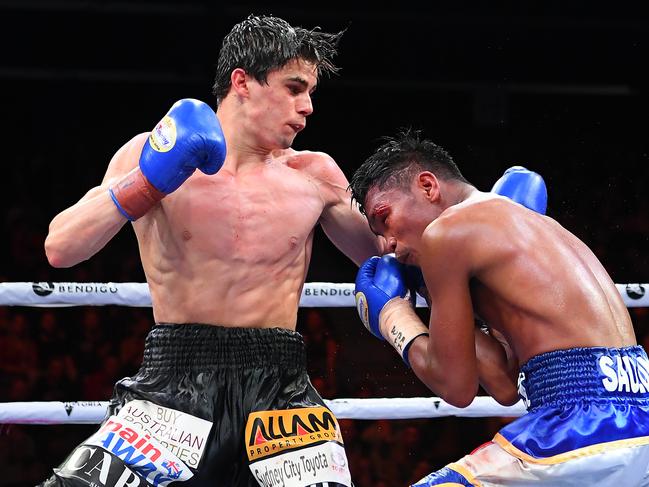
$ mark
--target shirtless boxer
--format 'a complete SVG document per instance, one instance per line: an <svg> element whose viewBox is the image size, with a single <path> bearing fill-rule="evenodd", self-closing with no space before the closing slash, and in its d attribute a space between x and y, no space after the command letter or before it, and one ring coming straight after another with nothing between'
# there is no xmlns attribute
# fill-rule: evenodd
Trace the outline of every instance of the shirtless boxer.
<svg viewBox="0 0 649 487"><path fill-rule="evenodd" d="M146 339L143 364L137 375L117 382L108 415L97 432L76 449L43 485L142 486L146 485L219 486L264 486L352 485L338 423L307 378L303 338L295 331L300 297L310 261L315 227L320 224L331 241L357 265L383 250L351 200L346 177L331 157L321 152L295 151L290 147L313 111L312 96L321 75L337 72L332 62L340 35L294 27L277 17L251 16L235 26L222 42L214 86L218 107L216 114L206 103L190 99L179 100L151 133L138 134L114 154L101 184L52 220L45 244L48 259L54 267L69 267L90 258L109 242L128 221L132 221L152 301L155 325Z"/></svg>
<svg viewBox="0 0 649 487"><path fill-rule="evenodd" d="M356 299L361 319L372 333L387 340L432 391L454 406L467 407L474 399L480 385L501 404L512 405L522 395L529 412L501 429L490 443L414 484L418 487L438 485L471 486L523 486L537 483L554 486L649 486L649 362L645 351L637 344L630 316L610 276L587 246L554 220L503 197L479 191L466 180L447 152L414 132L404 131L381 146L352 176L351 191L375 234L385 237L392 254L368 259L360 268L356 282ZM430 320L427 326L420 320L408 301L408 264L421 268L430 305ZM487 324L487 331L475 326L476 318Z"/></svg>

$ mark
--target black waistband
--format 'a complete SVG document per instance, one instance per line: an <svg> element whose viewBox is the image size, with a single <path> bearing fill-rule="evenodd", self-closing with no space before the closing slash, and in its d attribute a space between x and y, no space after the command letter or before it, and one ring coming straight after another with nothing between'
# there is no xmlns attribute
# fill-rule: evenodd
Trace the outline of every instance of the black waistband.
<svg viewBox="0 0 649 487"><path fill-rule="evenodd" d="M199 324L156 324L146 337L143 364L143 368L169 368L180 369L202 367L252 368L270 366L304 369L306 362L305 346L302 336L294 331L278 328L250 328L228 327Z"/></svg>

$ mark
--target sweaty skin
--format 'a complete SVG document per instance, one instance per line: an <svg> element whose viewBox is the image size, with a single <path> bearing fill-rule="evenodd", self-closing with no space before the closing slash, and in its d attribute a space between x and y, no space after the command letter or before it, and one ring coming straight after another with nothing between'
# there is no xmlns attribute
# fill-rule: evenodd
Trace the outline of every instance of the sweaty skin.
<svg viewBox="0 0 649 487"><path fill-rule="evenodd" d="M222 168L213 176L197 171L177 190L166 197L148 213L133 223L143 267L151 293L155 321L161 323L200 323L226 326L295 328L299 300L311 257L314 229L318 223L335 245L356 264L381 251L379 241L368 229L360 212L351 203L347 179L331 157L321 152L296 151L290 148L296 135L305 127L307 118L313 111L311 96L317 82L315 67L307 62L293 61L281 69L270 73L266 84L257 82L240 69L233 71L231 92L222 101L217 112L227 143L227 157ZM107 189L112 182L136 166L148 133L135 137L117 152L110 163L102 184L94 188L75 205L54 217L46 243L46 251L52 266L67 267L89 258L104 246L126 222L110 199Z"/></svg>
<svg viewBox="0 0 649 487"><path fill-rule="evenodd" d="M470 185L438 180L430 172L412 182L411 192L395 189L384 191L372 188L365 201L370 224L374 231L386 238L390 248L401 261L421 266L430 300L429 337L418 337L410 348L409 357L413 370L423 382L449 402L461 407L471 404L480 383L497 400L505 404L517 402L516 379L518 367L535 355L552 350L593 346L622 347L636 344L631 319L617 289L600 262L588 247L554 220L529 210L503 197L478 191ZM382 319L391 320L417 319L406 300L396 298L388 303L382 313ZM485 321L492 330L488 336L474 326L476 316Z"/></svg>

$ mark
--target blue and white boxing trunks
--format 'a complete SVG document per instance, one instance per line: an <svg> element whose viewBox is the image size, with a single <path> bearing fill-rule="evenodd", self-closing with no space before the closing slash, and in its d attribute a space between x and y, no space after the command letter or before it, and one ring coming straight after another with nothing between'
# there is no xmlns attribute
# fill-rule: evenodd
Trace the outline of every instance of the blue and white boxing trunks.
<svg viewBox="0 0 649 487"><path fill-rule="evenodd" d="M649 486L649 359L641 346L617 349L598 347L563 350L545 353L532 358L521 369L521 395L526 402L528 413L502 428L491 441L472 453L415 483L412 487L445 486L473 486L477 487L547 485L555 487L572 486L624 487Z"/></svg>

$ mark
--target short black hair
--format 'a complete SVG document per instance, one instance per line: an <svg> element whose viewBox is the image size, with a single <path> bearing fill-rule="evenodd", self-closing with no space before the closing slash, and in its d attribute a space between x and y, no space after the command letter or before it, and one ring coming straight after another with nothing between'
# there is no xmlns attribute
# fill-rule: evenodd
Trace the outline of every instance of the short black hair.
<svg viewBox="0 0 649 487"><path fill-rule="evenodd" d="M445 149L429 140L422 138L422 131L405 128L399 131L395 137L382 137L383 142L370 157L365 160L352 176L350 186L353 200L357 202L362 213L366 215L365 202L368 191L375 186L381 189L394 186L405 187L409 185L417 172L424 171L429 171L442 180L449 180L454 179L469 184L462 174L451 156Z"/></svg>
<svg viewBox="0 0 649 487"><path fill-rule="evenodd" d="M233 27L223 40L219 55L213 87L213 93L219 102L228 94L231 83L230 77L233 69L240 68L260 82L266 82L268 73L273 70L281 68L292 60L301 59L315 64L318 76L323 73L334 74L340 70L334 65L333 59L337 52L337 46L345 30L335 33L324 33L317 27L310 30L299 27L294 27L280 17L251 15Z"/></svg>

